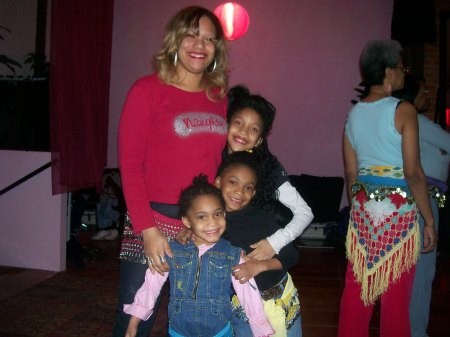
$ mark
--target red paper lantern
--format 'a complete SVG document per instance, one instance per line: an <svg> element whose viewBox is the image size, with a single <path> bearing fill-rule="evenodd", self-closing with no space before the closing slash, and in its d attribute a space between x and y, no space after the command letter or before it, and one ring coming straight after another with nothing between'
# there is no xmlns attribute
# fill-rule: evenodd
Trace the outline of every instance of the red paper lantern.
<svg viewBox="0 0 450 337"><path fill-rule="evenodd" d="M447 108L446 111L446 124L447 128L450 127L450 108Z"/></svg>
<svg viewBox="0 0 450 337"><path fill-rule="evenodd" d="M245 8L239 4L234 2L229 2L223 4L219 6L214 10L214 14L218 17L222 25L224 32L226 40L234 40L238 39L244 35L247 31L249 26L250 21L249 16Z"/></svg>

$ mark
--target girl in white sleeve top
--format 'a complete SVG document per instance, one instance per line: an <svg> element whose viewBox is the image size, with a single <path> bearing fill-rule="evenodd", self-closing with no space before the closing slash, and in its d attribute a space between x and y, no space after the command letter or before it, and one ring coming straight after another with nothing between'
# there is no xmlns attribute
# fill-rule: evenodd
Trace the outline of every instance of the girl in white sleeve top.
<svg viewBox="0 0 450 337"><path fill-rule="evenodd" d="M311 209L289 181L286 171L274 155L269 152L267 138L272 127L276 112L275 107L263 97L249 92L248 88L239 85L231 88L228 93L229 100L227 113L228 131L226 148L223 154L225 156L236 151L250 151L259 157L262 163L264 175L263 180L263 191L254 197L254 202L273 212L274 200L278 199L281 203L292 211L294 217L286 226L267 238L255 243L250 247L255 248L249 256L260 260L267 259L278 253L281 249L300 235L313 219L313 215Z"/></svg>

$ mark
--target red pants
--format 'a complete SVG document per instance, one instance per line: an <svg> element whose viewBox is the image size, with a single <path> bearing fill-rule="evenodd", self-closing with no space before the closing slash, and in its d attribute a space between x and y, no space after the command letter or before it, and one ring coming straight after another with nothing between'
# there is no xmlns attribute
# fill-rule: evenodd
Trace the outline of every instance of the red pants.
<svg viewBox="0 0 450 337"><path fill-rule="evenodd" d="M399 280L395 283L390 285L386 292L380 297L380 337L410 337L409 307L415 272L414 266L407 272L403 273ZM353 273L352 264L349 262L347 266L345 286L341 301L338 332L338 337L369 337L369 325L371 318L374 305L365 306L360 297L361 285L357 282Z"/></svg>

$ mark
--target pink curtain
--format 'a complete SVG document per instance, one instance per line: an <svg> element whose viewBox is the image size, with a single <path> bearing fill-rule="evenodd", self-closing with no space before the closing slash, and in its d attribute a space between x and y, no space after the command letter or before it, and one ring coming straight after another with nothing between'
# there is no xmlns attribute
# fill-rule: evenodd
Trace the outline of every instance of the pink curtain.
<svg viewBox="0 0 450 337"><path fill-rule="evenodd" d="M114 0L52 0L51 17L50 76L50 116L52 164L52 186L53 194L74 191L81 188L96 187L99 192L102 188L102 176L106 163L108 122L113 10Z"/></svg>

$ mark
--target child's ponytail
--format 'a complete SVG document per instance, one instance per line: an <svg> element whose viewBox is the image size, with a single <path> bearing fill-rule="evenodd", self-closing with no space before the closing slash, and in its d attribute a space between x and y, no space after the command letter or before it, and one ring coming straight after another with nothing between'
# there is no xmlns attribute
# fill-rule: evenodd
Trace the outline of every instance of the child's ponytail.
<svg viewBox="0 0 450 337"><path fill-rule="evenodd" d="M181 191L178 203L179 207L179 216L181 217L186 216L189 209L191 208L193 200L197 197L203 195L211 195L217 197L221 205L225 208L225 202L222 195L221 191L212 184L208 182L208 178L205 174L200 174L194 177L191 185Z"/></svg>

